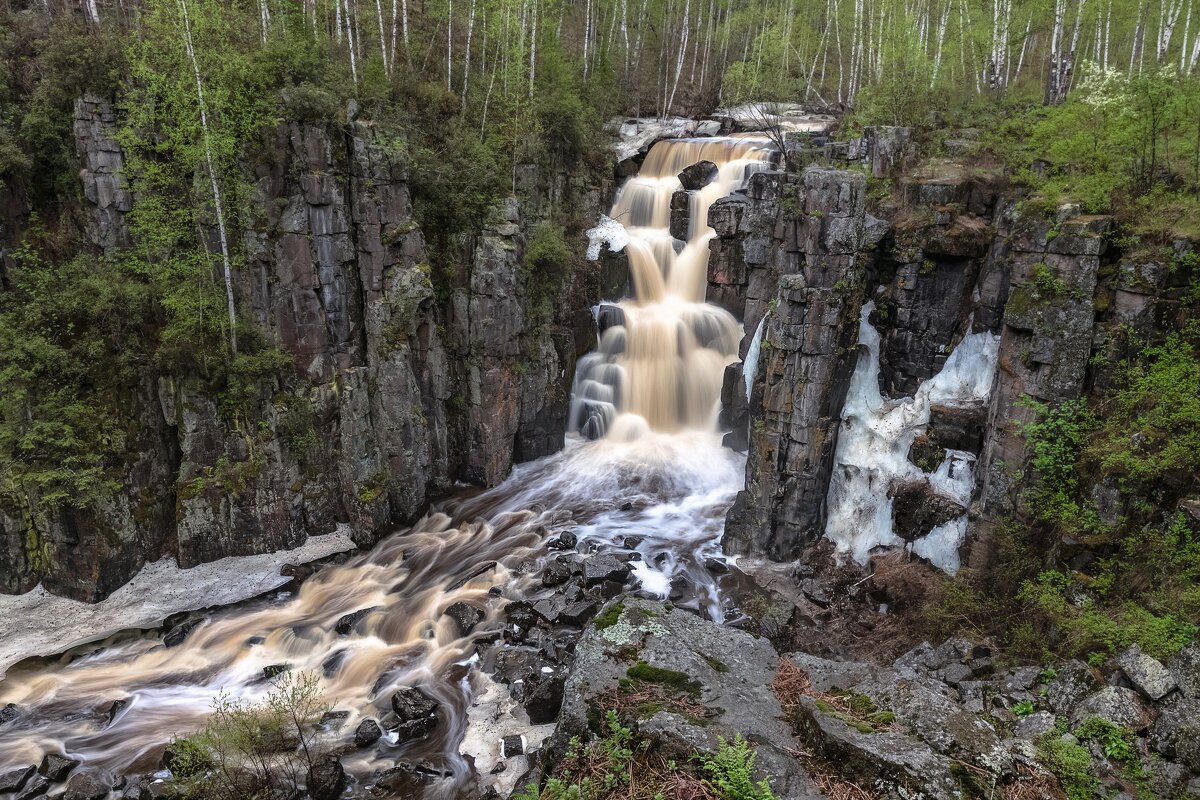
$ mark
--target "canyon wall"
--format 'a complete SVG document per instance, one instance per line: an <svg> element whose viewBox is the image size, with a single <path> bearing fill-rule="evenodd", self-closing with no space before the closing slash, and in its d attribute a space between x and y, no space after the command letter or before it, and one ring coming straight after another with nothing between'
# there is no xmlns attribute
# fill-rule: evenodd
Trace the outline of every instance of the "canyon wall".
<svg viewBox="0 0 1200 800"><path fill-rule="evenodd" d="M460 481L487 486L502 481L514 464L561 448L575 359L592 345L591 307L598 299L598 282L587 270L571 268L556 281L531 281L524 260L527 238L536 227L570 211L573 219L594 220L611 193L610 177L580 168L575 174L543 164L520 164L514 192L467 236L462 257L437 287L426 242L413 216L401 132L387 126L352 120L343 128L286 122L270 130L259 148L243 155L243 176L250 185L257 221L244 235L245 262L235 271L238 306L264 340L292 359L279 378L255 383L239 408L231 411L205 375L164 375L148 365L122 402L131 420L119 494L83 508L43 504L34 488L0 500L0 591L21 593L40 581L53 592L91 601L104 597L148 562L173 554L184 567L224 557L290 548L347 522L355 541L364 546L422 513L431 499ZM131 245L127 215L135 202L122 175L124 156L115 139L118 121L106 99L87 96L76 103L74 132L80 161L85 245L99 256ZM568 229L570 246L582 254L585 240ZM9 229L9 248L20 239Z"/></svg>

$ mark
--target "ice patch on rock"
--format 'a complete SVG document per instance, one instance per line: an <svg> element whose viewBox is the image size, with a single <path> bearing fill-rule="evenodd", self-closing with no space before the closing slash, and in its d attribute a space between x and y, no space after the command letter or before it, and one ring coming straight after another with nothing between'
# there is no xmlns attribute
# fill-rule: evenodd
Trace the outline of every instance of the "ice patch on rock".
<svg viewBox="0 0 1200 800"><path fill-rule="evenodd" d="M883 398L879 389L880 336L868 321L875 304L867 303L861 311L859 342L862 347L845 402L827 502L828 512L825 535L835 542L838 551L865 565L873 547L904 545L904 541L893 531L891 486L906 480L928 480L934 489L966 506L974 490L974 455L960 451L948 451L943 462L933 473L925 473L906 458L915 437L927 429L931 405L970 406L985 402L990 396L997 363L999 337L986 332L967 335L952 352L940 373L922 384L913 397L891 400ZM950 573L959 567L958 549L967 528L965 515L937 527L911 545L914 551Z"/></svg>
<svg viewBox="0 0 1200 800"><path fill-rule="evenodd" d="M764 314L757 327L749 345L743 365L743 377L745 385L746 400L748 404L751 398L754 380L761 351L761 341L767 316Z"/></svg>
<svg viewBox="0 0 1200 800"><path fill-rule="evenodd" d="M618 252L624 249L629 243L629 235L624 225L618 221L606 215L601 215L598 224L586 232L589 242L586 254L587 260L594 261L598 259L602 251L603 246L607 245L609 251Z"/></svg>

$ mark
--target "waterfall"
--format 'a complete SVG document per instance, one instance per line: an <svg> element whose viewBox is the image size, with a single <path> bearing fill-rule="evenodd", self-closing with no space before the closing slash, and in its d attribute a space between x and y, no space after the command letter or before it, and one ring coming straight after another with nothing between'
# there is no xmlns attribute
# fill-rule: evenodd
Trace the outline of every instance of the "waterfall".
<svg viewBox="0 0 1200 800"><path fill-rule="evenodd" d="M867 303L861 311L859 335L860 354L847 394L827 499L826 536L835 542L838 550L864 565L874 547L905 544L893 529L893 502L889 491L903 480L928 481L931 489L966 508L974 491L974 454L948 449L940 467L927 474L907 459L915 437L926 430L933 404L966 407L988 401L998 360L999 337L986 332L967 334L950 355L940 373L921 384L913 397L885 401L879 389L880 335L868 321L875 304ZM912 544L913 550L946 571L955 572L959 565L958 549L966 530L966 514L938 526Z"/></svg>
<svg viewBox="0 0 1200 800"><path fill-rule="evenodd" d="M578 541L579 559L616 551L640 584L640 590L722 621L723 609L710 563L724 559L720 544L725 515L744 479L744 457L722 446L715 422L724 367L737 359L742 327L730 314L704 302L710 230L706 224L708 207L764 165L770 144L763 138L728 138L658 143L641 171L624 186L596 235L611 245L619 241L629 255L637 296L597 309L601 347L580 363L573 410L591 436L570 437L562 452L517 467L508 481L486 492L442 503L424 519L342 564L324 566L297 589L210 612L174 647L155 631L124 631L55 659L16 663L0 681L0 706L15 703L20 714L0 727L0 773L39 761L44 753L61 752L117 774L159 770L163 745L202 727L219 698L260 704L273 688L267 677L280 670L317 677L321 694L345 719L321 735L337 748L345 745L362 719L386 719L394 691L417 686L439 704L437 728L424 739L402 743L390 731L372 748L342 753L346 769L360 782L402 758L435 767L427 796L452 796L492 765L495 732L534 736L527 720L510 715L485 670L496 663L513 628L504 610L510 600L546 600L564 588L544 586L538 568L560 554L548 544L568 533ZM705 158L719 165L716 180L690 196L687 241L675 241L668 232L671 196L681 185L675 173ZM449 609L466 604L479 622L464 630ZM472 721L487 717L491 739L484 740ZM490 780L515 782L523 770L512 769Z"/></svg>
<svg viewBox="0 0 1200 800"><path fill-rule="evenodd" d="M581 359L577 367L571 414L571 430L591 439L606 437L629 442L652 431L715 430L724 367L737 359L742 332L737 319L719 307L705 303L709 249L715 233L706 223L710 204L744 185L752 173L765 168L772 151L768 139L752 136L662 140L652 147L639 171L622 186L609 213L591 233L590 256L598 256L602 242L626 252L635 296L617 302L615 320L602 330L597 350ZM699 161L710 161L718 167L714 180L689 195L686 240L674 239L671 230L671 197L683 188L677 174Z"/></svg>

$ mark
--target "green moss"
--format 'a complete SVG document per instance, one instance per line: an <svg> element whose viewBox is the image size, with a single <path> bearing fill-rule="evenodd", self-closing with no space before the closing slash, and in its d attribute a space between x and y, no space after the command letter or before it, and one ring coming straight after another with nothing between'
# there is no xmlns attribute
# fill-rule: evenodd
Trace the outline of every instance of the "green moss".
<svg viewBox="0 0 1200 800"><path fill-rule="evenodd" d="M606 609L596 617L594 622L595 626L598 630L604 630L611 627L616 624L625 608L624 603L618 601L618 603Z"/></svg>
<svg viewBox="0 0 1200 800"><path fill-rule="evenodd" d="M846 708L842 708L823 698L815 698L815 704L820 711L839 720L865 734L870 734L888 726L895 722L895 714L889 710L881 709L866 695L835 692L834 694L845 702Z"/></svg>
<svg viewBox="0 0 1200 800"><path fill-rule="evenodd" d="M700 655L711 668L720 673L725 673L729 672L729 667L723 662L719 660L703 654Z"/></svg>
<svg viewBox="0 0 1200 800"><path fill-rule="evenodd" d="M702 688L701 684L684 673L650 665L645 660L640 660L627 670L628 677L642 682L657 684L693 695L699 695Z"/></svg>

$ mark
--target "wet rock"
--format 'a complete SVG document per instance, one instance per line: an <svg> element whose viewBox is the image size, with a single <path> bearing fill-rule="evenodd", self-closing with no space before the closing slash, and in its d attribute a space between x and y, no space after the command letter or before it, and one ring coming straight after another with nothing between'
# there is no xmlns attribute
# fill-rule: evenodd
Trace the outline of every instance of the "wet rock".
<svg viewBox="0 0 1200 800"><path fill-rule="evenodd" d="M625 326L625 315L623 310L618 306L610 304L601 304L598 309L597 314L597 326L600 334L602 334L611 327L621 326ZM575 535L567 531L560 535L559 539L568 536L573 540ZM573 542L569 547L574 547Z"/></svg>
<svg viewBox="0 0 1200 800"><path fill-rule="evenodd" d="M163 638L164 647L173 648L183 643L190 633L204 622L204 618L196 618L188 619L172 627Z"/></svg>
<svg viewBox="0 0 1200 800"><path fill-rule="evenodd" d="M374 719L366 718L361 721L355 731L354 738L354 743L356 747L363 748L373 745L382 735L382 731L378 723Z"/></svg>
<svg viewBox="0 0 1200 800"><path fill-rule="evenodd" d="M547 587L557 586L566 583L571 578L571 570L569 566L557 560L551 560L543 570L541 577L542 584Z"/></svg>
<svg viewBox="0 0 1200 800"><path fill-rule="evenodd" d="M306 785L307 791L312 800L336 800L342 793L346 786L346 776L345 771L339 759L332 755L326 755L317 758L308 771Z"/></svg>
<svg viewBox="0 0 1200 800"><path fill-rule="evenodd" d="M715 574L725 574L729 572L729 565L724 559L712 558L707 558L704 563L705 569Z"/></svg>
<svg viewBox="0 0 1200 800"><path fill-rule="evenodd" d="M1160 700L1178 687L1175 679L1163 664L1156 659L1142 652L1139 646L1135 644L1121 653L1114 659L1114 663L1128 679L1134 688L1150 701Z"/></svg>
<svg viewBox="0 0 1200 800"><path fill-rule="evenodd" d="M608 580L624 583L630 575L630 567L614 555L607 553L600 553L590 557L584 562L583 569L584 582L587 587L597 586Z"/></svg>
<svg viewBox="0 0 1200 800"><path fill-rule="evenodd" d="M436 727L438 721L436 712L440 705L418 688L411 688L398 691L392 695L391 704L399 723L395 729L403 742L424 737Z"/></svg>
<svg viewBox="0 0 1200 800"><path fill-rule="evenodd" d="M0 774L0 793L9 792L15 792L23 788L32 776L36 773L37 769L34 765L28 767L10 770Z"/></svg>
<svg viewBox="0 0 1200 800"><path fill-rule="evenodd" d="M67 784L63 800L103 800L109 795L109 782L90 772L80 772L71 776Z"/></svg>
<svg viewBox="0 0 1200 800"><path fill-rule="evenodd" d="M670 212L668 230L672 237L679 240L687 240L689 231L690 215L690 197L688 192L680 190L673 193L670 200L669 208Z"/></svg>
<svg viewBox="0 0 1200 800"><path fill-rule="evenodd" d="M1106 686L1086 697L1077 705L1071 715L1072 728L1077 727L1090 718L1096 717L1121 727L1137 730L1145 728L1150 723L1150 714L1134 690L1120 687Z"/></svg>
<svg viewBox="0 0 1200 800"><path fill-rule="evenodd" d="M445 614L453 619L457 625L460 632L464 636L470 633L484 619L484 612L479 608L464 602L456 602L446 609Z"/></svg>
<svg viewBox="0 0 1200 800"><path fill-rule="evenodd" d="M350 715L348 710L326 711L318 721L318 725L322 730L329 731L335 731L341 728Z"/></svg>
<svg viewBox="0 0 1200 800"><path fill-rule="evenodd" d="M130 700L123 698L114 701L109 707L105 713L105 727L111 725L125 708L128 707Z"/></svg>
<svg viewBox="0 0 1200 800"><path fill-rule="evenodd" d="M43 758L38 768L38 772L52 781L59 782L65 780L69 773L78 766L81 762L56 753L48 753Z"/></svg>
<svg viewBox="0 0 1200 800"><path fill-rule="evenodd" d="M569 531L564 531L549 542L548 546L552 549L561 550L572 550L577 547L578 541L577 535Z"/></svg>
<svg viewBox="0 0 1200 800"><path fill-rule="evenodd" d="M275 664L273 665L269 665L263 668L262 672L265 679L270 680L290 671L291 669L291 664Z"/></svg>
<svg viewBox="0 0 1200 800"><path fill-rule="evenodd" d="M340 636L346 636L350 634L361 620L370 614L380 609L380 605L358 610L347 614L338 619L334 627L334 632Z"/></svg>
<svg viewBox="0 0 1200 800"><path fill-rule="evenodd" d="M524 736L519 734L503 736L501 743L501 757L505 759L524 754L525 750L526 741Z"/></svg>
<svg viewBox="0 0 1200 800"><path fill-rule="evenodd" d="M10 722L18 718L21 714L21 708L13 703L9 703L0 708L0 725Z"/></svg>
<svg viewBox="0 0 1200 800"><path fill-rule="evenodd" d="M480 565L469 573L454 582L447 587L447 591L452 591L464 586L469 582L485 574L497 566L497 561L489 561Z"/></svg>
<svg viewBox="0 0 1200 800"><path fill-rule="evenodd" d="M954 500L936 491L927 480L904 481L888 490L893 500L893 528L895 533L906 541L913 541L927 535L932 529L966 513L966 509Z"/></svg>
<svg viewBox="0 0 1200 800"><path fill-rule="evenodd" d="M555 721L563 704L566 675L556 670L549 674L540 673L527 683L528 692L524 704L525 710L532 724L547 724Z"/></svg>
<svg viewBox="0 0 1200 800"><path fill-rule="evenodd" d="M683 169L677 176L685 190L694 191L701 189L716 179L719 171L716 164L707 160L702 160Z"/></svg>
<svg viewBox="0 0 1200 800"><path fill-rule="evenodd" d="M13 800L28 800L45 795L52 785L52 781L48 778L42 775L36 775L26 783L23 789L16 792L13 796Z"/></svg>
<svg viewBox="0 0 1200 800"><path fill-rule="evenodd" d="M1162 709L1150 732L1148 739L1150 746L1159 753L1186 766L1194 773L1200 774L1200 700L1186 699L1179 702L1170 704Z"/></svg>

